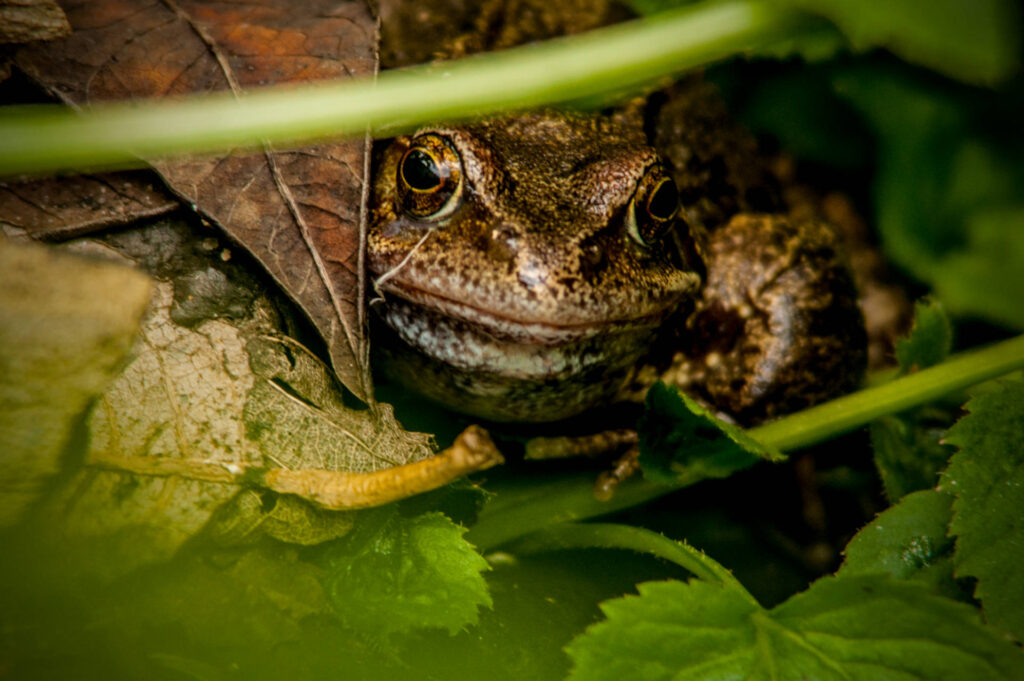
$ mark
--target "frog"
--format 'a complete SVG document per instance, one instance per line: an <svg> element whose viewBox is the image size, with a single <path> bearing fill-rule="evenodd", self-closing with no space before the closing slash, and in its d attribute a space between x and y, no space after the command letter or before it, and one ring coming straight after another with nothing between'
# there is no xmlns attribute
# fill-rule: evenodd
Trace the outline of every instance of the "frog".
<svg viewBox="0 0 1024 681"><path fill-rule="evenodd" d="M677 386L728 419L749 426L817 403L856 387L865 372L868 338L842 229L761 152L754 137L731 118L716 91L698 75L601 111L541 110L500 115L460 124L431 125L376 145L367 234L367 262L373 287L375 365L390 379L452 409L487 421L540 423L568 419L598 406L638 400L656 380ZM414 61L518 44L531 38L519 25L542 26L543 34L576 26L558 8L550 18L541 2L486 2L474 10L449 2L491 28L492 44L479 41L479 31L451 37L448 53L435 41L417 48L399 20L387 21L382 54ZM614 3L584 2L589 26L618 16ZM495 29L495 15L513 28Z"/></svg>

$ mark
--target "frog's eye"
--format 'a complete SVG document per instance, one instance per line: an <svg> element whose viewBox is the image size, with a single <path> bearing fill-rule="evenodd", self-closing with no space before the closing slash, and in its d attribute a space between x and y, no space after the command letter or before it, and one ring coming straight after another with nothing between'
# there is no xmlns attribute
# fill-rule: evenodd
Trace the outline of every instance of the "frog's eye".
<svg viewBox="0 0 1024 681"><path fill-rule="evenodd" d="M679 195L676 185L663 167L656 165L649 169L640 181L629 207L626 218L627 233L642 247L651 247L664 235L679 211Z"/></svg>
<svg viewBox="0 0 1024 681"><path fill-rule="evenodd" d="M426 133L413 139L398 164L396 180L398 199L402 209L409 215L420 219L439 220L451 214L459 204L462 192L462 168L458 154L446 139L436 134Z"/></svg>

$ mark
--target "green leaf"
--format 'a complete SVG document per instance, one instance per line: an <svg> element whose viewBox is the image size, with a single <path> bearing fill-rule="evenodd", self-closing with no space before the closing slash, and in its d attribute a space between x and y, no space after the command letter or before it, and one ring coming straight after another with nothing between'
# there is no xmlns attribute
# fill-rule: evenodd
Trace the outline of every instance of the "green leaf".
<svg viewBox="0 0 1024 681"><path fill-rule="evenodd" d="M488 569L487 563L462 536L465 530L437 511L408 518L401 517L393 507L385 507L362 516L355 537L338 543L326 554L324 583L335 610L352 629L369 634L385 635L420 628L446 628L452 635L477 621L479 606L491 607L492 603L482 572Z"/></svg>
<svg viewBox="0 0 1024 681"><path fill-rule="evenodd" d="M955 558L957 574L974 576L978 580L975 596L981 600L988 621L1010 633L1019 640L1024 640L1024 572L1020 567L1024 560L1024 437L1024 381L1006 380L995 390L974 397L965 407L969 413L949 431L945 441L960 448L952 458L941 489L956 496L951 531L958 536Z"/></svg>
<svg viewBox="0 0 1024 681"><path fill-rule="evenodd" d="M749 619L762 610L739 590L692 579L688 584L678 581L650 582L637 585L640 597L627 596L602 603L601 608L607 620L590 627L568 645L567 651L575 664L569 679L575 681L610 679L643 679L647 681L662 679L685 678L683 672L690 671L692 678L743 678L740 670L749 669L754 657L754 634ZM706 669L705 676L692 676L697 669Z"/></svg>
<svg viewBox="0 0 1024 681"><path fill-rule="evenodd" d="M941 304L935 299L926 299L915 302L913 327L908 337L897 340L895 349L898 362L903 373L936 365L942 362L949 354L952 344L952 326Z"/></svg>
<svg viewBox="0 0 1024 681"><path fill-rule="evenodd" d="M786 458L776 448L766 446L750 437L742 428L722 421L681 391L658 382L649 390L645 402L645 411L638 424L640 455L640 461L645 477L655 482L674 483L693 477L725 477L762 459L777 461Z"/></svg>
<svg viewBox="0 0 1024 681"><path fill-rule="evenodd" d="M475 523L482 508L494 495L471 479L461 478L440 488L399 501L401 512L406 517L438 510L458 524L468 527Z"/></svg>
<svg viewBox="0 0 1024 681"><path fill-rule="evenodd" d="M651 681L674 679L825 680L860 681L928 679L932 681L970 681L1024 678L1024 655L1014 646L981 625L972 607L930 594L924 586L879 575L819 579L809 590L768 611L744 599L740 591L700 581L647 583L637 586L641 597L627 597L602 604L607 620L589 628L566 648L576 664L570 679L577 681L630 678Z"/></svg>
<svg viewBox="0 0 1024 681"><path fill-rule="evenodd" d="M930 285L952 314L980 316L1016 328L1024 328L1024 307L1008 292L1024 290L1024 208L1018 188L1024 184L1024 146L1015 140L1016 104L1011 97L998 100L986 92L940 88L935 82L899 69L857 68L845 70L833 78L836 93L853 105L877 134L878 169L874 182L876 220L886 254L897 264Z"/></svg>
<svg viewBox="0 0 1024 681"><path fill-rule="evenodd" d="M814 66L804 64L788 68L778 75L741 80L742 87L737 86L736 96L743 98L738 104L736 113L744 124L756 133L770 135L778 141L780 148L801 161L820 163L847 171L866 174L870 163L873 140L872 134L848 104L835 94L830 81L832 70L828 65ZM719 71L710 76L718 82ZM728 95L728 82L724 90Z"/></svg>
<svg viewBox="0 0 1024 681"><path fill-rule="evenodd" d="M835 23L856 50L883 47L905 59L968 82L991 83L1004 79L1016 69L1019 38L1014 4L1008 0L979 0L969 3L958 0L934 0L924 3L919 0L890 0L884 3L866 4L859 0L776 0L777 4L800 9L825 17Z"/></svg>
<svg viewBox="0 0 1024 681"><path fill-rule="evenodd" d="M953 597L962 595L953 578L953 558L954 539L946 534L951 516L952 496L932 490L922 490L907 495L858 532L845 549L845 560L837 575L841 577L877 573L885 573L897 579L913 579L932 586L941 594Z"/></svg>
<svg viewBox="0 0 1024 681"><path fill-rule="evenodd" d="M913 491L933 488L937 482L938 475L945 466L952 451L940 442L946 427L952 419L939 410L923 408L897 415L885 416L871 423L869 428L876 466L882 478L887 497L893 502ZM952 341L952 326L939 301L927 298L916 303L913 326L907 337L897 340L896 353L901 373L905 374L940 364L948 356Z"/></svg>
<svg viewBox="0 0 1024 681"><path fill-rule="evenodd" d="M894 502L914 491L934 488L952 453L952 448L942 443L941 439L945 433L945 426L953 419L940 410L922 408L900 415L885 416L872 422L869 428L875 463L882 479L887 498Z"/></svg>
<svg viewBox="0 0 1024 681"><path fill-rule="evenodd" d="M936 292L954 311L980 314L998 323L1024 329L1024 306L1012 292L1024 291L1024 203L1013 205L996 205L979 209L967 216L964 227L967 237L965 248L944 257L936 268L941 274L933 278ZM1024 155L1016 176L1018 180L1024 180ZM1013 173L1008 172L1003 177L1014 177Z"/></svg>

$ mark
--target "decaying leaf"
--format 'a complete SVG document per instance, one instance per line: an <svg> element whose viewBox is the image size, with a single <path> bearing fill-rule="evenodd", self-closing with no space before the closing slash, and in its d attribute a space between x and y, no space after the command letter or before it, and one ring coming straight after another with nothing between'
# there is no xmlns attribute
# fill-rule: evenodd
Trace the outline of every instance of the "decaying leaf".
<svg viewBox="0 0 1024 681"><path fill-rule="evenodd" d="M15 59L19 67L57 96L77 107L101 101L228 90L240 95L252 87L372 74L376 67L376 24L364 2L319 0L299 6L285 0L238 4L69 0L63 4L74 31L68 38L21 49ZM369 138L281 152L268 147L261 153L228 154L218 158L188 158L152 163L174 192L227 231L252 253L307 313L327 341L334 367L343 383L362 400L370 399L364 326L360 225Z"/></svg>
<svg viewBox="0 0 1024 681"><path fill-rule="evenodd" d="M71 30L66 17L55 0L1 0L0 5L0 43L20 43L57 38L68 34Z"/></svg>
<svg viewBox="0 0 1024 681"><path fill-rule="evenodd" d="M245 265L209 237L196 236L181 222L166 221L109 236L104 242L71 242L69 248L109 257L128 257L150 270L158 279L132 358L97 401L85 425L90 436L83 466L45 505L45 516L58 519L62 542L86 544L103 549L96 553L119 570L170 557L185 540L197 535L226 504L242 492L245 471L277 467L365 473L428 458L432 453L428 436L405 432L386 411L346 409L331 371L302 346L281 334L286 322L268 293L246 274ZM353 524L350 515L297 513L286 501L275 514L276 503L262 504L255 520L236 521L234 527L271 528L271 533L307 543L343 534ZM295 527L274 527L286 515Z"/></svg>
<svg viewBox="0 0 1024 681"><path fill-rule="evenodd" d="M41 246L11 243L0 237L0 527L14 522L68 462L80 444L75 438L88 406L113 377L129 349L149 297L150 285L145 275L122 266L100 263L54 252Z"/></svg>
<svg viewBox="0 0 1024 681"><path fill-rule="evenodd" d="M137 220L159 216L180 207L180 202L168 193L158 178L147 172L115 172L101 174L27 180L20 182L0 182L0 227L9 235L21 234L37 240L60 240L88 234L99 229L129 224Z"/></svg>
<svg viewBox="0 0 1024 681"><path fill-rule="evenodd" d="M201 535L223 546L245 543L262 534L296 544L315 544L347 534L355 522L351 510L377 505L435 488L467 473L499 463L500 457L483 431L469 429L449 449L434 456L430 436L403 430L386 404L359 410L346 405L333 371L285 331L296 331L288 303L275 294L276 287L250 274L252 264L221 244L213 231L171 219L108 235L101 240L77 240L60 247L92 256L133 262L154 276L156 283L132 355L83 420L83 450L58 489L43 499L35 497L45 531L55 533L49 543L75 550L83 572L109 575L170 558L185 541Z"/></svg>

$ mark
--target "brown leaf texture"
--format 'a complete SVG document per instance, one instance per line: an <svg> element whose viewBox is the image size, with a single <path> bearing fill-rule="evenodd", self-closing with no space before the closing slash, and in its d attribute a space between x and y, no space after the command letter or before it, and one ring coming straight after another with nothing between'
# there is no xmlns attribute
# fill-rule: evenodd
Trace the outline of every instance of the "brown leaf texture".
<svg viewBox="0 0 1024 681"><path fill-rule="evenodd" d="M0 0L0 43L21 43L39 40L46 40L67 35L71 29L63 12L54 0Z"/></svg>
<svg viewBox="0 0 1024 681"><path fill-rule="evenodd" d="M56 178L35 179L18 182L0 182L0 226L8 236L20 235L39 240L63 240L91 233L101 229L129 224L137 220L162 215L178 208L180 204L151 172L116 172Z"/></svg>
<svg viewBox="0 0 1024 681"><path fill-rule="evenodd" d="M74 30L71 36L44 45L22 48L15 58L19 67L69 104L81 107L100 101L231 90L238 94L257 86L369 75L376 70L376 23L364 2L339 0L232 2L195 2L167 0L68 0L62 4ZM272 150L227 154L219 158L149 159L171 189L203 214L216 222L255 256L309 316L326 339L335 370L345 386L364 401L371 399L364 321L360 234L369 145L367 139L325 144L288 151Z"/></svg>

